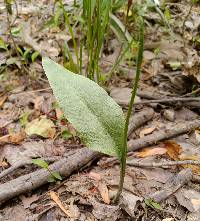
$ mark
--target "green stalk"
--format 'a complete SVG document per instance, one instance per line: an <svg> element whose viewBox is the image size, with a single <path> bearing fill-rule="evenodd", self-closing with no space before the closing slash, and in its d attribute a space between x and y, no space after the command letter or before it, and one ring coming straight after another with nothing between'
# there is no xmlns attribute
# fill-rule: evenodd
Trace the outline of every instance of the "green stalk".
<svg viewBox="0 0 200 221"><path fill-rule="evenodd" d="M77 68L79 65L79 63L78 50L74 34L72 27L70 24L69 17L67 12L64 7L62 0L59 0L59 2L63 12L65 20L65 24L66 24L69 30L70 34L72 38L73 43L76 57L77 63Z"/></svg>
<svg viewBox="0 0 200 221"><path fill-rule="evenodd" d="M127 141L128 127L131 114L135 98L139 81L140 80L141 68L143 58L144 42L144 23L142 18L141 17L140 26L139 41L139 45L137 57L136 68L136 77L134 82L133 87L131 98L128 108L128 110L126 118L124 131L123 142L123 148L124 146L123 152L121 156L120 165L120 179L118 191L113 201L113 202L117 202L121 193L122 193L123 186L125 175L126 164L127 150Z"/></svg>
<svg viewBox="0 0 200 221"><path fill-rule="evenodd" d="M79 61L79 71L82 76L82 68L83 54L83 40L81 37L80 44L80 49L79 54L80 52ZM83 30L82 28L82 32L83 34Z"/></svg>
<svg viewBox="0 0 200 221"><path fill-rule="evenodd" d="M95 52L95 72L97 80L97 83L101 83L101 76L99 72L99 62L101 55L101 54L103 47L103 42L105 38L105 35L106 31L109 21L109 14L111 7L111 0L107 0L105 6L105 1L101 0L98 0L97 3L97 29L96 46L97 46Z"/></svg>
<svg viewBox="0 0 200 221"><path fill-rule="evenodd" d="M97 22L96 29L97 27L96 43L95 57L94 62L94 69L96 73L96 79L98 84L100 80L99 71L99 64L98 66L99 58L99 51L100 51L99 47L101 47L100 42L101 25L101 17L100 19L101 11L101 4L100 0L97 0L97 6L96 15L97 19L96 24Z"/></svg>
<svg viewBox="0 0 200 221"><path fill-rule="evenodd" d="M87 14L86 12L87 18L87 40L88 56L88 70L89 74L88 74L90 79L93 79L93 74L91 73L92 69L91 66L92 52L93 48L91 48L92 40L92 23L91 18L92 14L91 16L92 11L91 6L91 0L88 0L86 4L87 4L86 7Z"/></svg>

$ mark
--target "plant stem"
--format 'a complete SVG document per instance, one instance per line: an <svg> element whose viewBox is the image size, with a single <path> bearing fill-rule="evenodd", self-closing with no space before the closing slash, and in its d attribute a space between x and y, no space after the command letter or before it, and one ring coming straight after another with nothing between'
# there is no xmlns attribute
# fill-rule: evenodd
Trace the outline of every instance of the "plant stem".
<svg viewBox="0 0 200 221"><path fill-rule="evenodd" d="M5 8L6 6L7 20L8 25L9 37L10 37L14 47L16 53L18 58L21 63L21 66L22 70L20 70L24 73L28 73L28 71L25 67L23 63L22 57L21 56L18 50L18 47L12 34L12 24L13 26L15 19L11 25L10 16L10 14L8 8L8 4L11 4L6 0L4 0ZM18 13L18 9L17 9L17 13ZM16 5L16 2L15 3ZM17 8L17 5L16 7Z"/></svg>
<svg viewBox="0 0 200 221"><path fill-rule="evenodd" d="M114 203L117 202L122 191L123 187L124 180L125 176L126 163L127 151L127 143L128 127L130 118L132 111L133 106L136 95L138 85L140 77L141 71L141 67L143 58L144 42L144 23L142 18L140 18L140 24L139 43L138 52L137 56L136 69L136 75L133 87L131 98L129 105L125 123L124 133L123 140L123 148L124 146L123 152L121 156L120 165L120 179L118 191L113 201Z"/></svg>
<svg viewBox="0 0 200 221"><path fill-rule="evenodd" d="M62 9L64 15L65 23L67 26L71 36L75 52L77 67L79 67L79 63L78 50L77 46L76 41L72 27L70 23L69 17L67 12L64 7L62 0L59 0L59 3Z"/></svg>

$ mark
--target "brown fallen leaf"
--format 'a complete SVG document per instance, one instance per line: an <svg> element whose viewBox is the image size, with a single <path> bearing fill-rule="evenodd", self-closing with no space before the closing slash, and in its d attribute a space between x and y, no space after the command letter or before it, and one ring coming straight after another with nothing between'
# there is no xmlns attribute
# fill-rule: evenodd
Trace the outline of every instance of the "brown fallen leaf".
<svg viewBox="0 0 200 221"><path fill-rule="evenodd" d="M5 161L7 160L3 160L1 161L0 162L0 167L4 168L8 168L9 166L8 162Z"/></svg>
<svg viewBox="0 0 200 221"><path fill-rule="evenodd" d="M145 158L145 157L157 155L162 155L166 153L167 152L166 148L161 147L157 147L155 148L143 148L142 151L141 151L137 153L136 154L137 157Z"/></svg>
<svg viewBox="0 0 200 221"><path fill-rule="evenodd" d="M50 191L49 194L51 198L59 207L67 216L72 217L70 212L67 210L65 208L63 204L60 200L56 192L52 191Z"/></svg>
<svg viewBox="0 0 200 221"><path fill-rule="evenodd" d="M117 103L125 105L128 104L130 99L132 90L131 88L126 88L128 87L124 88L116 87L117 88L112 88L110 94L110 95ZM142 100L137 96L136 95L135 101L138 102Z"/></svg>
<svg viewBox="0 0 200 221"><path fill-rule="evenodd" d="M22 142L25 138L26 137L24 132L23 130L17 133L9 134L8 134L4 136L0 137L0 144L3 145L1 144L11 143L18 144Z"/></svg>
<svg viewBox="0 0 200 221"><path fill-rule="evenodd" d="M191 168L194 174L200 174L200 166L196 165L190 165L186 164L188 165L181 165L181 167L186 168ZM195 161L196 160L200 160L200 157L196 156L198 155L192 155L190 156L180 156L179 159L182 160L191 160Z"/></svg>
<svg viewBox="0 0 200 221"><path fill-rule="evenodd" d="M110 200L109 193L107 186L105 182L99 182L98 187L98 189L102 198L104 202L104 203L109 204L110 204Z"/></svg>
<svg viewBox="0 0 200 221"><path fill-rule="evenodd" d="M146 135L150 134L157 128L155 127L151 127L149 128L144 128L144 129L140 131L139 136L140 138L145 136Z"/></svg>
<svg viewBox="0 0 200 221"><path fill-rule="evenodd" d="M0 109L2 107L7 98L7 95L3 95L5 96L0 97Z"/></svg>
<svg viewBox="0 0 200 221"><path fill-rule="evenodd" d="M200 166L196 165L190 165L192 164L188 165L182 165L183 168L191 168L194 174L200 174Z"/></svg>
<svg viewBox="0 0 200 221"><path fill-rule="evenodd" d="M175 160L179 160L179 156L182 152L182 149L180 145L173 141L166 141L165 143L164 141L165 147L167 150L167 154L171 159Z"/></svg>
<svg viewBox="0 0 200 221"><path fill-rule="evenodd" d="M55 109L56 113L56 117L58 120L62 120L63 116L63 111L59 108L57 108Z"/></svg>
<svg viewBox="0 0 200 221"><path fill-rule="evenodd" d="M183 153L183 150L181 146L175 142L173 141L168 141L164 142L165 146L167 149L167 153L169 157L173 160L200 160L200 158L196 155L185 155L181 156L181 153ZM196 165L191 165L185 164L187 165L182 165L179 167L186 168L191 168L193 172L193 173L198 174L200 174L200 166Z"/></svg>
<svg viewBox="0 0 200 221"><path fill-rule="evenodd" d="M10 135L11 134L6 134L8 135L5 135L1 137L0 138L0 144L8 143Z"/></svg>
<svg viewBox="0 0 200 221"><path fill-rule="evenodd" d="M143 201L143 198L137 196L132 193L126 192L127 191L122 191L122 192L119 203L120 205L120 207L124 208L124 209L133 219L135 216L135 211L137 211L137 205L138 203Z"/></svg>
<svg viewBox="0 0 200 221"><path fill-rule="evenodd" d="M196 129L193 133L193 141L194 139L193 143L196 143L194 144L199 145L200 143L200 128Z"/></svg>
<svg viewBox="0 0 200 221"><path fill-rule="evenodd" d="M100 174L95 172L90 172L88 176L95 181L95 185L99 191L100 194L103 200L106 204L110 204L110 200L109 193L106 183L102 180L102 178Z"/></svg>
<svg viewBox="0 0 200 221"><path fill-rule="evenodd" d="M95 172L90 172L88 175L90 178L96 181L100 181L102 177L101 176L101 175Z"/></svg>
<svg viewBox="0 0 200 221"><path fill-rule="evenodd" d="M18 133L12 134L11 134L10 138L10 142L13 143L17 144L22 142L25 138L26 136L24 131L23 130Z"/></svg>
<svg viewBox="0 0 200 221"><path fill-rule="evenodd" d="M39 110L40 111L41 110L41 106L44 101L44 97L43 96L40 96L36 97L36 98L34 102L34 108L35 110Z"/></svg>

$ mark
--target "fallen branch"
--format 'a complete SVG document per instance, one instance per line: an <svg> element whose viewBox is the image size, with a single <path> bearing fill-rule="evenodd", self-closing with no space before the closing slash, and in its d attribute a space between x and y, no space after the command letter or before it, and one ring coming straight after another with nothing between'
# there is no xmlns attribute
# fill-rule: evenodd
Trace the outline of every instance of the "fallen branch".
<svg viewBox="0 0 200 221"><path fill-rule="evenodd" d="M141 148L150 146L154 145L163 140L165 140L173 138L185 133L187 133L199 127L200 127L200 119L195 120L178 123L175 123L168 128L161 131L156 132L152 134L138 139L132 140L129 141L128 144L129 151L133 151L141 149Z"/></svg>
<svg viewBox="0 0 200 221"><path fill-rule="evenodd" d="M200 92L200 88L197 88L197 89L193 91L182 96L180 97L187 97L192 96L199 93Z"/></svg>
<svg viewBox="0 0 200 221"><path fill-rule="evenodd" d="M19 92L11 92L11 94L13 94L20 95L21 97L21 95L34 93L46 91L50 91L53 90L49 87L46 88L34 90L29 91L31 90L27 91Z"/></svg>
<svg viewBox="0 0 200 221"><path fill-rule="evenodd" d="M128 138L132 133L133 131L141 126L145 123L153 118L154 114L154 112L152 108L147 108L149 109L145 109L140 112L137 113L133 115L133 116L130 120L128 130Z"/></svg>
<svg viewBox="0 0 200 221"><path fill-rule="evenodd" d="M189 182L192 178L192 170L188 168L182 170L177 174L172 177L164 186L161 190L153 193L148 196L147 199L150 199L148 198L155 200L156 202L160 202L163 201L173 194L185 184Z"/></svg>
<svg viewBox="0 0 200 221"><path fill-rule="evenodd" d="M155 163L157 162L148 163L142 162L142 163L138 161L127 161L127 165L137 167L147 167L156 168L154 167L158 168L159 167L164 168L172 166L187 165L200 165L200 161L190 160L185 160L181 161L170 161Z"/></svg>
<svg viewBox="0 0 200 221"><path fill-rule="evenodd" d="M36 171L26 175L21 176L15 179L0 185L0 204L1 204L9 199L39 187L44 184L47 183L48 177L51 175L48 170L44 169L40 169ZM58 161L54 163L49 166L51 172L52 171L59 171L59 172L62 177L66 177L70 175L71 175L71 173L83 167L83 166L96 159L100 156L100 154L91 150L87 148L82 148L73 155Z"/></svg>
<svg viewBox="0 0 200 221"><path fill-rule="evenodd" d="M28 160L18 161L10 167L4 170L0 173L0 179L16 170L17 169L23 166L29 165L34 163L33 162L32 159L26 159ZM51 163L57 160L59 160L60 157L46 157L48 158L43 158L43 160L48 161L46 162Z"/></svg>
<svg viewBox="0 0 200 221"><path fill-rule="evenodd" d="M146 101L142 101L137 103L138 105L141 104L146 104L161 103L172 106L178 105L177 104L176 102L178 102L179 107L180 105L183 106L183 105L186 106L195 108L199 108L200 106L200 105L199 101L200 97L186 97L186 96L193 95L193 92L189 94L185 94L187 95L185 96L177 97L171 97L167 95L169 94L162 94L157 92L145 91L138 90L137 95L142 98L147 99ZM198 93L199 90L196 91L198 92L194 91L194 93ZM188 98L188 101L187 99L185 100L181 98L183 98ZM128 104L122 104L125 106Z"/></svg>

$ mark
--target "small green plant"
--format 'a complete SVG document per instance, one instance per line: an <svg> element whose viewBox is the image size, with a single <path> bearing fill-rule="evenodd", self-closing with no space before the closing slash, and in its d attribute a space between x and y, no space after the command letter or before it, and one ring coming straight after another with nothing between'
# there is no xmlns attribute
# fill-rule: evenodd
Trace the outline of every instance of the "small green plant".
<svg viewBox="0 0 200 221"><path fill-rule="evenodd" d="M33 164L34 164L41 167L42 168L48 170L51 175L49 176L48 181L48 182L52 182L61 181L62 179L62 178L59 173L60 172L55 171L51 171L47 162L44 160L40 158L36 158L38 159L32 159Z"/></svg>
<svg viewBox="0 0 200 221"><path fill-rule="evenodd" d="M4 50L8 51L8 49L7 45L1 37L0 38L0 49L4 49Z"/></svg>
<svg viewBox="0 0 200 221"><path fill-rule="evenodd" d="M145 199L145 201L144 201L147 207L148 206L152 208L152 209L159 210L163 210L163 209L160 204L154 201L153 199L149 198L150 199Z"/></svg>
<svg viewBox="0 0 200 221"><path fill-rule="evenodd" d="M28 122L28 117L29 119L30 113L28 112L24 112L20 117L20 126L24 128Z"/></svg>
<svg viewBox="0 0 200 221"><path fill-rule="evenodd" d="M106 91L93 81L83 76L72 73L48 58L43 58L42 64L50 84L64 114L67 119L76 129L83 143L89 148L112 156L116 156L119 158L121 167L119 188L114 200L116 203L121 193L123 186L125 174L127 150L127 134L129 121L136 93L140 75L143 55L144 33L144 27L143 20L141 17L140 28L140 34L137 61L137 68L135 81L133 85L133 90L130 102L126 119L121 108L106 92Z"/></svg>
<svg viewBox="0 0 200 221"><path fill-rule="evenodd" d="M125 2L121 0L116 1L108 0L88 0L80 1L73 9L73 14L71 8L64 7L62 0L55 0L55 8L53 17L46 23L45 27L59 27L60 29L67 28L71 37L73 45L70 48L67 41L64 42L62 47L63 61L64 67L73 72L76 73L82 74L95 81L98 83L104 83L106 77L101 72L100 68L99 63L104 47L105 40L107 40L109 34L108 27L115 34L119 41L125 42L125 45L130 44L132 38L128 31L123 24L112 12L118 10ZM88 61L84 62L83 57L87 56L87 60ZM81 31L81 36L77 34ZM83 67L83 62L87 64Z"/></svg>

